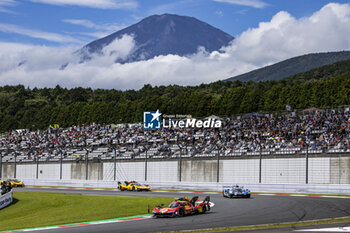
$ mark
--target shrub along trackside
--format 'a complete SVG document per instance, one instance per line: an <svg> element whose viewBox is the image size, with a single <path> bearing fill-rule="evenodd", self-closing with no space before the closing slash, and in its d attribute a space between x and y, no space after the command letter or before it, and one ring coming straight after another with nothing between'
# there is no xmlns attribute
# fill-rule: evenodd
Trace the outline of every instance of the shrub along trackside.
<svg viewBox="0 0 350 233"><path fill-rule="evenodd" d="M154 206L162 203L166 204L173 200L173 198L135 197L109 196L88 196L77 194L49 193L35 192L14 192L14 203L10 206L0 211L0 231L35 227L56 225L81 222L108 219L146 214L148 213L148 205L152 211Z"/></svg>

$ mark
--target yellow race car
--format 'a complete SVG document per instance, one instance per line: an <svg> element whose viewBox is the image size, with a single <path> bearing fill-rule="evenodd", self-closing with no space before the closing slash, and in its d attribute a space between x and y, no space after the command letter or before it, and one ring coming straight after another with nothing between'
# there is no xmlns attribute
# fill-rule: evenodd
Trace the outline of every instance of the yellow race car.
<svg viewBox="0 0 350 233"><path fill-rule="evenodd" d="M142 185L135 181L129 181L131 182L125 181L124 184L120 182L118 182L118 189L121 191L150 191L150 186L148 185Z"/></svg>
<svg viewBox="0 0 350 233"><path fill-rule="evenodd" d="M5 181L6 183L10 182L12 187L23 187L25 186L23 182L16 179L9 179L5 180L1 180L0 184L2 185Z"/></svg>

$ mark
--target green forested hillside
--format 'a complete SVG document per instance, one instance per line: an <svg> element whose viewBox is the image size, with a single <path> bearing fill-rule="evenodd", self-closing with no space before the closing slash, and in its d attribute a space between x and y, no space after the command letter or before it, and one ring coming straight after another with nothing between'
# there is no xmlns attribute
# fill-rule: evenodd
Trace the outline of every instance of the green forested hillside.
<svg viewBox="0 0 350 233"><path fill-rule="evenodd" d="M347 74L350 74L350 59L348 60L338 62L328 65L317 68L306 72L300 73L296 75L291 76L285 79L286 81L296 83L301 83L306 81L323 79L328 78L334 77Z"/></svg>
<svg viewBox="0 0 350 233"><path fill-rule="evenodd" d="M342 51L340 52L335 52L319 53L309 54L288 59L278 63L258 69L254 70L250 72L227 79L227 81L237 81L235 80L244 81L255 81L253 82L272 80L278 80L304 72L327 65L332 64L336 62L342 61L350 59L350 51Z"/></svg>
<svg viewBox="0 0 350 233"><path fill-rule="evenodd" d="M65 127L77 124L102 123L114 123L141 122L143 111L159 110L164 114L190 114L196 117L203 117L211 115L231 116L235 114L261 111L262 112L281 111L285 109L286 103L294 109L301 109L311 107L332 107L344 105L350 105L350 74L348 73L350 60L317 69L289 78L278 81L252 82L217 82L191 87L184 87L175 85L154 87L146 85L138 91L132 90L125 91L84 88L78 88L68 89L57 86L53 88L29 89L22 86L8 86L0 87L0 130L3 132L7 130L20 128L41 129L45 128L52 124L58 124Z"/></svg>

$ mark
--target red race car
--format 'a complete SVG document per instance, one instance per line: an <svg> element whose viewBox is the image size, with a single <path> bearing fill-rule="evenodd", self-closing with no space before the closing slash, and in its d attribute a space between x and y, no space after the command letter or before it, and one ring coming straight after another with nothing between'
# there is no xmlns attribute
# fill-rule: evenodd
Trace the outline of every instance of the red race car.
<svg viewBox="0 0 350 233"><path fill-rule="evenodd" d="M210 197L208 196L203 200L198 199L198 196L196 196L191 199L186 198L188 197L180 198L172 202L168 207L160 206L156 206L153 210L153 216L156 217L173 217L177 216L181 217L187 215L203 213L210 210Z"/></svg>

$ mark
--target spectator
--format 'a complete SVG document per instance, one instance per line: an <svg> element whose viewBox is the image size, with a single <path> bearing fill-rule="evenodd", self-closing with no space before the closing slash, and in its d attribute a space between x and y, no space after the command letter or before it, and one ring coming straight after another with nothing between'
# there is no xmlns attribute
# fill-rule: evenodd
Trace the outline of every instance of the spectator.
<svg viewBox="0 0 350 233"><path fill-rule="evenodd" d="M6 187L6 192L10 192L12 188L12 186L11 182L7 182Z"/></svg>
<svg viewBox="0 0 350 233"><path fill-rule="evenodd" d="M319 111L315 114L294 114L271 116L254 116L249 118L231 119L225 120L220 130L204 128L166 128L156 131L144 130L141 124L130 124L117 128L94 123L90 125L73 126L66 129L55 129L49 128L43 131L14 130L0 137L0 147L12 149L25 154L31 158L45 157L49 161L57 151L64 154L73 148L90 146L103 147L114 145L123 145L124 150L135 155L144 151L138 148L147 143L152 149L156 149L158 154L171 155L171 148L173 144L182 144L194 154L205 153L209 154L220 149L224 151L222 153L229 154L235 151L259 151L261 147L263 151L278 149L285 149L302 148L307 144L314 150L326 148L348 149L350 144L350 126L349 113ZM52 151L46 156L47 151Z"/></svg>
<svg viewBox="0 0 350 233"><path fill-rule="evenodd" d="M6 189L7 185L7 182L5 181L3 181L1 185L1 195L4 195L7 191L7 187Z"/></svg>

